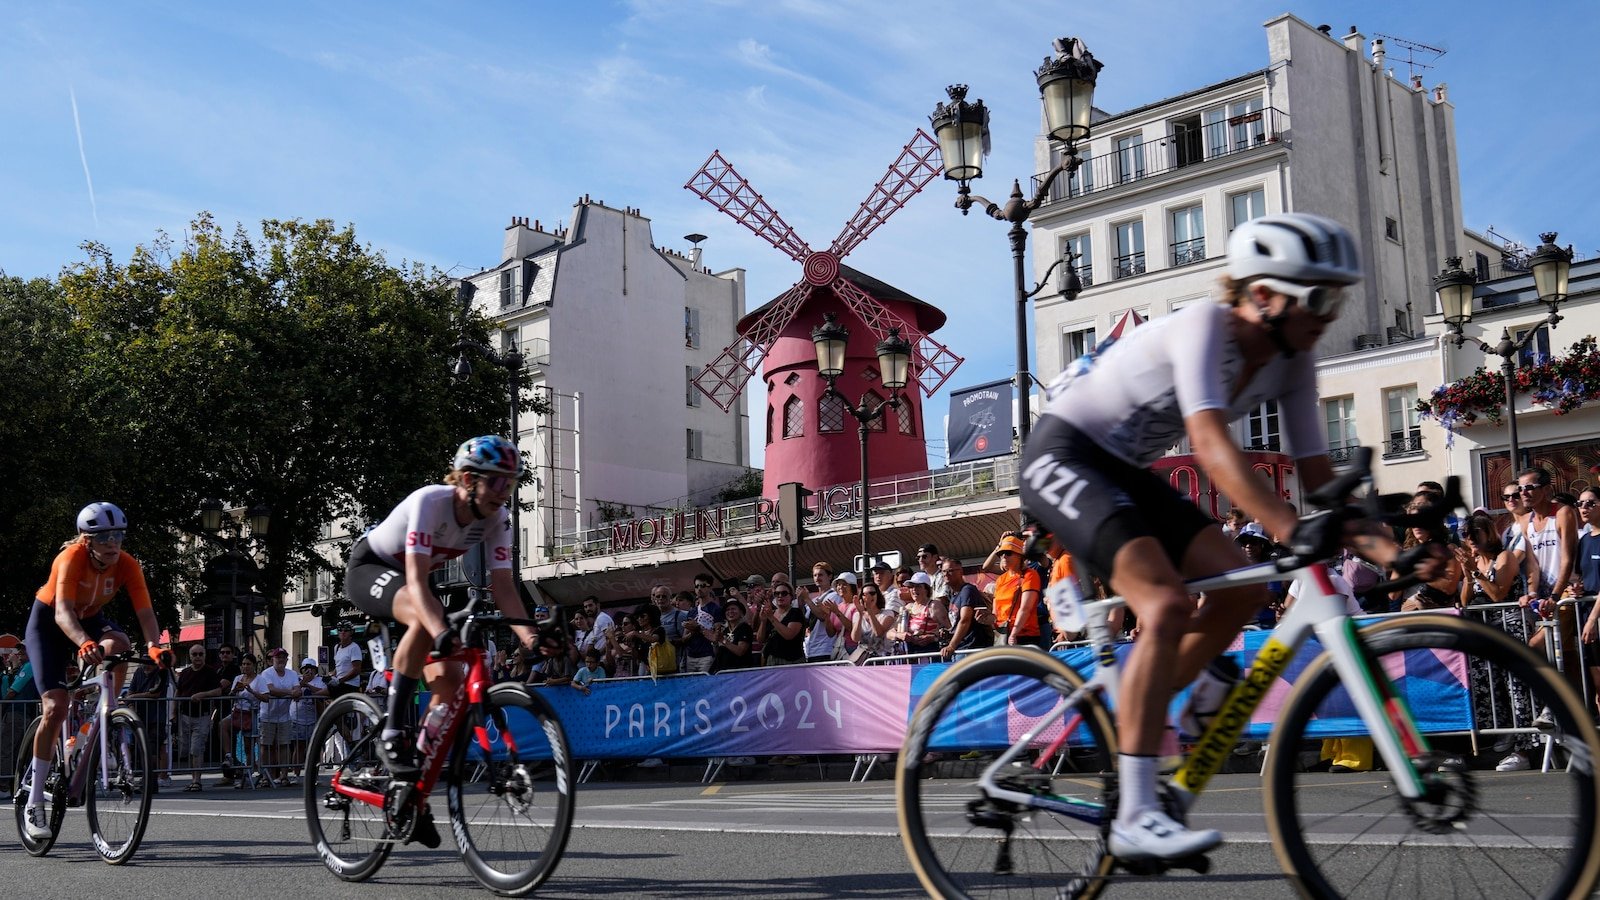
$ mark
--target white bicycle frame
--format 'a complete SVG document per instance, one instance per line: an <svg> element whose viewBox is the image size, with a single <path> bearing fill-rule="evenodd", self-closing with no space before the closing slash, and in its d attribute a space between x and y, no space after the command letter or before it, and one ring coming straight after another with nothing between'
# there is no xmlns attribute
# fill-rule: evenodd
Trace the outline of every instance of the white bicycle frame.
<svg viewBox="0 0 1600 900"><path fill-rule="evenodd" d="M1294 566L1295 560L1280 560L1243 567L1185 583L1191 594L1292 579L1297 583L1296 600L1275 629L1169 783L1185 807L1189 807L1233 747L1253 711L1308 637L1315 634L1331 657L1334 667L1402 795L1415 800L1423 795L1423 781L1411 759L1429 748L1404 702L1381 671L1375 672L1360 644L1355 623L1321 562L1285 569L1283 563ZM1064 698L985 769L979 780L980 789L990 798L1009 801L1025 808L1040 808L1079 818L1102 805L1068 797L1046 797L1005 788L998 783L998 774L1030 748L1086 695L1096 695L1110 710L1118 707L1121 673L1107 614L1126 604L1122 597L1086 602L1073 578L1053 584L1046 593L1054 617L1066 631L1086 628L1096 661L1095 671L1082 687ZM1081 722L1081 715L1074 715L1041 756L1041 764L1060 750Z"/></svg>
<svg viewBox="0 0 1600 900"><path fill-rule="evenodd" d="M107 725L112 708L113 666L103 665L97 678L99 696L96 701L96 714L91 718L89 739L99 743L100 779L98 787L104 791L110 786L110 751ZM73 766L68 754L69 730L64 722L58 738L60 745L58 752L69 781L67 794L70 800L81 799L86 786L84 780L87 775L86 767L82 765Z"/></svg>

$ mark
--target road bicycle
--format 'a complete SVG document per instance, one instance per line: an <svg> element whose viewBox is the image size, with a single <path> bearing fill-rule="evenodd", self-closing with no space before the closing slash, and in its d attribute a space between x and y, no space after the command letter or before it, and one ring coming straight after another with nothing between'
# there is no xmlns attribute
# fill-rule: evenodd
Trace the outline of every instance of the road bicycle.
<svg viewBox="0 0 1600 900"><path fill-rule="evenodd" d="M1282 700L1268 743L1263 773L1266 826L1278 862L1293 888L1304 897L1587 897L1600 879L1600 785L1593 770L1600 739L1580 697L1547 662L1500 630L1442 613L1405 614L1362 625L1349 616L1321 561L1286 557L1189 582L1192 593L1297 578L1298 599L1260 647L1253 661L1161 791L1168 812L1182 821L1210 780L1227 763L1253 713L1267 696ZM1106 616L1122 599L1086 602L1064 583L1048 592L1057 620L1087 627L1093 670L1087 680L1057 657L1025 648L997 648L977 653L940 675L915 707L897 769L897 809L906 851L924 888L936 899L996 896L1095 897L1110 885L1183 868L1206 873L1205 856L1166 863L1122 863L1107 853L1110 823L1117 807L1115 708L1121 671ZM1554 748L1555 773L1478 771L1463 754L1478 745L1470 695L1490 687L1472 680L1482 670L1526 684L1553 723L1541 738ZM1443 516L1460 502L1453 478L1450 504L1416 516L1396 512L1408 496L1367 496L1360 517L1440 533ZM1372 740L1385 771L1329 773L1324 741ZM1306 500L1313 507L1356 515L1342 500L1369 478L1370 450L1357 455L1348 474ZM994 757L975 763L953 759L960 752ZM1376 587L1388 591L1416 582L1413 576ZM1309 642L1323 649L1298 659L1295 652Z"/></svg>
<svg viewBox="0 0 1600 900"><path fill-rule="evenodd" d="M522 896L534 891L555 871L568 839L574 811L572 758L562 725L548 702L523 684L493 684L485 665L485 642L494 624L537 624L531 620L507 618L495 611L488 588L472 588L467 607L447 619L462 648L444 661L465 663L466 676L457 695L448 700L438 740L425 747L415 783L391 777L376 747L387 716L366 694L346 694L330 702L313 730L304 772L305 808L310 835L321 860L336 877L353 882L365 881L380 869L397 844L412 840L422 816L432 815L427 800L441 780L445 788L450 826L467 868L484 887L501 895Z"/></svg>
<svg viewBox="0 0 1600 900"><path fill-rule="evenodd" d="M19 746L13 802L16 823L23 848L33 856L44 856L55 844L68 808L84 806L94 847L104 862L114 865L125 863L135 855L147 828L152 797L156 790L150 749L144 724L131 709L114 707L112 670L140 659L140 654L129 651L105 657L95 678L95 667L86 667L81 676L66 685L69 696L84 688L98 692L91 707L87 698L71 704L43 790L51 834L47 838L30 839L25 828L25 808L33 780L31 760L34 739L43 719L37 716L25 729Z"/></svg>

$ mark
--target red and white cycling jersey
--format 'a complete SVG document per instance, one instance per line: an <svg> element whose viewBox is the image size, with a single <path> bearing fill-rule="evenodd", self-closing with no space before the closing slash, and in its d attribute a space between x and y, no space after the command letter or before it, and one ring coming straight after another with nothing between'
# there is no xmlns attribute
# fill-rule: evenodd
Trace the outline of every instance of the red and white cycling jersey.
<svg viewBox="0 0 1600 900"><path fill-rule="evenodd" d="M379 524L366 535L366 540L371 550L403 571L405 554L430 555L430 571L442 568L452 559L463 555L473 544L484 543L489 569L510 569L511 564L509 507L501 507L483 519L475 519L465 526L458 524L453 509L454 486L439 484L421 488L409 495Z"/></svg>

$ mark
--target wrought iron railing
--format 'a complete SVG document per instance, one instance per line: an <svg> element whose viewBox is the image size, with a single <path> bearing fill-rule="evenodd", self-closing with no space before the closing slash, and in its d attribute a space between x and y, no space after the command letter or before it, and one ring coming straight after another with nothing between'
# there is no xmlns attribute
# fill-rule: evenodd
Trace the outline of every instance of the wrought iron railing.
<svg viewBox="0 0 1600 900"><path fill-rule="evenodd" d="M1353 456L1358 447L1354 446L1349 446L1345 447L1336 447L1328 449L1328 458L1333 465L1344 465L1350 463Z"/></svg>
<svg viewBox="0 0 1600 900"><path fill-rule="evenodd" d="M1407 435L1393 435L1386 441L1383 458L1389 459L1419 454L1423 451L1423 442L1421 433L1412 433Z"/></svg>
<svg viewBox="0 0 1600 900"><path fill-rule="evenodd" d="M1172 266L1177 267L1203 262L1207 258L1204 236L1184 241L1176 242L1171 245Z"/></svg>
<svg viewBox="0 0 1600 900"><path fill-rule="evenodd" d="M1281 451L1281 443L1279 439L1275 438L1268 438L1246 443L1243 449L1250 452L1271 452L1276 453Z"/></svg>
<svg viewBox="0 0 1600 900"><path fill-rule="evenodd" d="M1146 270L1146 259L1143 251L1115 257L1114 262L1114 277L1118 279L1144 274Z"/></svg>
<svg viewBox="0 0 1600 900"><path fill-rule="evenodd" d="M1198 142L1179 134L1124 147L1109 153L1082 159L1078 176L1070 181L1065 175L1058 177L1051 187L1047 203L1101 192L1191 166L1276 144L1289 126L1289 116L1274 108L1268 107L1218 121L1199 129L1201 138ZM1049 172L1033 176L1032 185L1035 192Z"/></svg>

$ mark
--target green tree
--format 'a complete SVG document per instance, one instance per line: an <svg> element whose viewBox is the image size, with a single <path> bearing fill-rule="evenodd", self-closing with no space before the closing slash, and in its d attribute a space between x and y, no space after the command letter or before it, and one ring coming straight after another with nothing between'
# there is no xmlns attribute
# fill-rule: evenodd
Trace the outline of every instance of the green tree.
<svg viewBox="0 0 1600 900"><path fill-rule="evenodd" d="M462 317L452 283L418 265L398 267L330 221L264 221L257 241L240 225L229 235L202 213L178 248L163 235L120 265L103 245L85 245L90 259L62 273L59 288L82 356L80 397L96 415L99 439L114 446L114 473L107 477L105 495L122 497L134 522L166 527L168 550L145 547L144 559L163 589L198 589L196 552L183 553L180 535L194 530L196 506L209 496L240 507L263 502L272 508L261 587L269 599L268 641L281 642L282 594L292 577L321 562L314 552L321 526L340 516L366 523L381 517L407 493L442 476L454 446L469 435L504 429L509 404L503 372L483 365L463 384L450 378L450 347L459 339L486 341L489 322L475 314Z"/></svg>

